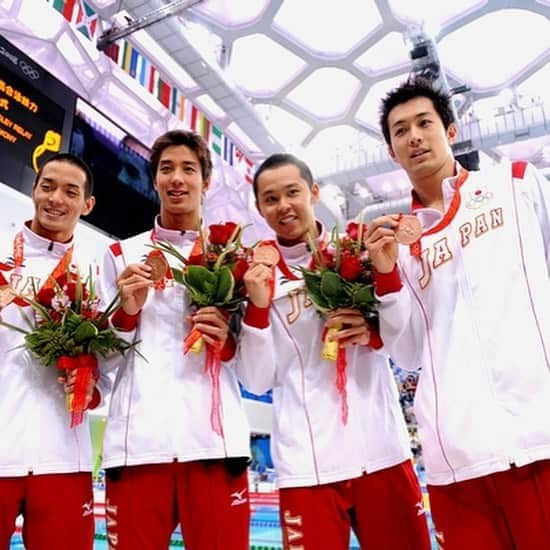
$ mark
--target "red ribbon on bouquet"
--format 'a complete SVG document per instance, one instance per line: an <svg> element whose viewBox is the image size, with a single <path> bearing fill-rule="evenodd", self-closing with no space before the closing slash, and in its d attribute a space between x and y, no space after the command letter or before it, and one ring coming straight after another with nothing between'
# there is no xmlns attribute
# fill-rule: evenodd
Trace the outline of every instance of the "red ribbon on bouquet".
<svg viewBox="0 0 550 550"><path fill-rule="evenodd" d="M342 421L344 425L347 424L348 416L347 389L346 390L347 380L347 375L346 370L347 366L346 349L347 348L338 346L338 349L336 363L336 388L341 398L341 407Z"/></svg>
<svg viewBox="0 0 550 550"><path fill-rule="evenodd" d="M59 357L56 362L57 368L65 374L69 371L76 370L76 376L74 392L68 396L67 404L68 409L71 413L71 422L70 427L72 428L82 423L85 409L86 411L86 400L87 392L90 380L93 377L97 379L97 358L91 354L84 354L76 357L63 356Z"/></svg>
<svg viewBox="0 0 550 550"><path fill-rule="evenodd" d="M222 347L221 343L216 341L214 344L205 343L206 350L205 371L210 377L211 381L211 411L210 413L211 425L214 432L223 437L223 427L221 419L220 373L221 369L221 353ZM202 337L201 331L194 329L187 335L184 341L184 355L191 351L200 352L203 346L195 347L199 342Z"/></svg>
<svg viewBox="0 0 550 550"><path fill-rule="evenodd" d="M347 380L347 375L346 371L347 365L346 349L336 341L328 338L337 332L343 327L339 326L324 329L322 336L323 347L321 353L321 357L326 360L335 361L336 373L336 389L341 398L341 414L343 425L347 424L348 416L347 389L346 390Z"/></svg>

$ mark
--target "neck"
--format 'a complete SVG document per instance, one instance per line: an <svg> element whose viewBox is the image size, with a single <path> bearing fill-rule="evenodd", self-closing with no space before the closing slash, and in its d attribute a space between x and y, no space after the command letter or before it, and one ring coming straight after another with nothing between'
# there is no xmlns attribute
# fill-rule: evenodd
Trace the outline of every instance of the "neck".
<svg viewBox="0 0 550 550"><path fill-rule="evenodd" d="M444 211L444 204L442 186L444 179L455 176L455 161L451 154L444 163L435 171L428 175L410 175L411 182L416 193L421 203L426 207L438 209L442 212Z"/></svg>
<svg viewBox="0 0 550 550"><path fill-rule="evenodd" d="M196 212L181 214L174 214L161 209L159 222L161 227L167 229L183 231L191 230L197 232L200 228L201 217L200 212Z"/></svg>
<svg viewBox="0 0 550 550"><path fill-rule="evenodd" d="M66 243L71 240L73 235L74 229L70 230L66 229L57 231L48 229L44 227L40 224L38 220L32 219L29 226L30 230L37 235L47 240L53 241L61 243Z"/></svg>

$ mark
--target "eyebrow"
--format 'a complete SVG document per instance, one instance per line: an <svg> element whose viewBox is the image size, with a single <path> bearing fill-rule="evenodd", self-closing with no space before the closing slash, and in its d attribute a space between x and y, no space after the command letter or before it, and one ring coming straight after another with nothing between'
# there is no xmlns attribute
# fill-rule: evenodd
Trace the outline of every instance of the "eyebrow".
<svg viewBox="0 0 550 550"><path fill-rule="evenodd" d="M44 183L42 182L49 183L55 183L55 182L54 178L42 176L40 180L39 179L39 183ZM68 183L67 185L68 187L80 190L81 188L82 187L78 184L72 183Z"/></svg>
<svg viewBox="0 0 550 550"><path fill-rule="evenodd" d="M177 162L171 159L164 159L159 162L159 166L168 165L172 165L177 164ZM192 166L194 167L199 166L200 162L186 160L181 163L185 166Z"/></svg>
<svg viewBox="0 0 550 550"><path fill-rule="evenodd" d="M299 188L301 183L297 182L292 182L287 184L286 184L282 190L284 191L289 189L295 186ZM275 193L274 189L268 188L270 189L264 190L261 194L260 192L260 196L266 196L266 195Z"/></svg>
<svg viewBox="0 0 550 550"><path fill-rule="evenodd" d="M422 112L415 115L412 118L416 119L419 118L426 116L432 115L434 113L430 112L426 111L427 112ZM404 119L400 119L393 123L391 127L394 128L394 127L404 123L407 121Z"/></svg>

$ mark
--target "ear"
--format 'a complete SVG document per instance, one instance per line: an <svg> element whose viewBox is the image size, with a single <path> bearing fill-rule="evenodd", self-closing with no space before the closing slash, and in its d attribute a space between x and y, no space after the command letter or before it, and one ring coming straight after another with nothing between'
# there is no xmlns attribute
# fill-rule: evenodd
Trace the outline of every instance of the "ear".
<svg viewBox="0 0 550 550"><path fill-rule="evenodd" d="M451 145L455 142L457 137L458 131L457 127L455 123L451 123L447 129L446 132L447 138L450 145Z"/></svg>
<svg viewBox="0 0 550 550"><path fill-rule="evenodd" d="M312 204L314 204L319 200L320 196L320 187L318 183L314 182L311 188Z"/></svg>
<svg viewBox="0 0 550 550"><path fill-rule="evenodd" d="M211 181L212 180L208 179L203 181L202 192L204 193L209 189Z"/></svg>
<svg viewBox="0 0 550 550"><path fill-rule="evenodd" d="M388 146L388 153L391 159L397 162L395 154L391 146Z"/></svg>
<svg viewBox="0 0 550 550"><path fill-rule="evenodd" d="M81 215L85 216L89 214L93 209L96 203L96 200L94 196L91 196L87 198L86 197L84 206L82 210Z"/></svg>

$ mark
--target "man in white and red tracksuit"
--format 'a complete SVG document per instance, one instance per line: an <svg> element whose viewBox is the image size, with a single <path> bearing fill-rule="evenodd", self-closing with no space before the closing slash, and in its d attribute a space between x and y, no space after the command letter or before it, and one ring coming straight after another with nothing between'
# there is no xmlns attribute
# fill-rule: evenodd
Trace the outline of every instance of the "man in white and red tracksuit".
<svg viewBox="0 0 550 550"><path fill-rule="evenodd" d="M74 372L60 378L56 367L45 367L24 348L24 335L5 326L0 326L0 549L8 548L18 514L23 514L23 541L28 550L92 550L94 537L91 440L86 414L81 424L71 428L65 395L74 385ZM80 216L88 214L94 206L93 179L88 166L73 155L61 153L51 157L41 168L34 183L32 195L35 210L32 218L13 233L3 235L0 241L0 315L3 320L24 330L29 330L15 302L9 287L16 293L32 299L54 271L79 263L79 244L72 238ZM108 377L101 377L96 388L94 376L89 383L86 399L88 409L98 406L109 387ZM80 262L79 267L82 273L88 273L88 266ZM25 315L33 315L30 307L25 307Z"/></svg>
<svg viewBox="0 0 550 550"><path fill-rule="evenodd" d="M415 402L433 515L439 541L446 550L550 549L550 423L548 417L550 398L550 183L529 164L504 162L490 169L468 172L455 161L450 148L457 134L448 97L423 80L411 80L388 94L382 103L382 127L393 157L407 173L413 186L412 210L422 226L419 238L408 246L396 244L404 217L387 215L371 222L366 241L376 272L376 287L380 302L380 332L394 359L403 368L421 371Z"/></svg>
<svg viewBox="0 0 550 550"><path fill-rule="evenodd" d="M304 283L297 266L308 267L313 256L307 244L308 234L322 243L330 238L314 216L314 206L319 194L319 186L313 182L311 171L302 161L289 154L275 154L264 161L257 171L253 182L259 211L277 235L277 241L271 245L279 251L280 259L275 268L257 262L244 276L250 300L241 330L237 368L238 375L250 391L261 393L273 387L274 412L271 444L280 496L280 513L285 550L348 550L351 526L364 548L429 550L430 544L420 487L413 468L408 434L398 399L396 384L386 355L374 351L382 345L359 310L340 309L326 321L322 320L305 293ZM342 407L344 396L336 388L336 361L321 359L325 328L342 325L336 336L340 346L345 346L347 359L345 395L348 411L345 422ZM274 293L271 303L271 286Z"/></svg>
<svg viewBox="0 0 550 550"><path fill-rule="evenodd" d="M103 268L103 287L107 296L122 293L122 306L111 320L127 339L138 341L137 350L129 352L118 368L105 433L103 465L106 470L106 510L107 532L110 547L123 550L168 548L172 531L181 522L185 546L191 550L249 550L249 510L247 465L249 454L249 428L231 361L235 348L234 341L228 333L228 319L215 307L195 309L184 286L175 284L168 268L159 280L152 281L152 267L144 262L156 243L169 242L187 259L198 248L202 200L210 182L212 164L208 146L200 136L192 132L174 130L160 136L153 144L150 163L155 188L160 200L160 211L151 230L112 245L107 252ZM220 342L222 364L219 376L219 392L214 391L212 379L205 370L205 352L184 354L184 339L193 327L200 330L206 343ZM163 259L175 267L182 267L171 255ZM219 413L220 425L212 425L212 412Z"/></svg>

